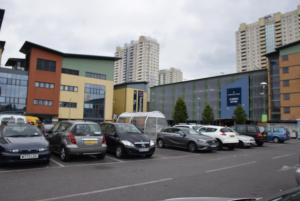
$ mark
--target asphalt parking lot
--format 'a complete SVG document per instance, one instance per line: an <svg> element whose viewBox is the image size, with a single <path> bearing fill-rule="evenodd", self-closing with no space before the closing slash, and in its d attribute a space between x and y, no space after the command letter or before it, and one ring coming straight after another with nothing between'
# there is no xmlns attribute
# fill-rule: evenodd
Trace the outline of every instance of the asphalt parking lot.
<svg viewBox="0 0 300 201"><path fill-rule="evenodd" d="M117 159L113 156L108 154L104 160L99 160L93 157L78 157L69 162L61 162L57 156L53 156L49 165L30 164L7 166L0 167L0 200L11 201L49 201L53 200L74 201L84 200L91 201L97 200L110 201L126 200L135 201L141 200L148 201L162 200L167 198L191 196L215 196L238 197L266 197L296 186L294 172L298 164L298 157L300 153L300 140L291 140L283 144L268 143L263 147L257 147L249 149L237 149L233 151L219 151L215 153L190 153L186 151L175 149L158 149L152 159L135 158Z"/></svg>

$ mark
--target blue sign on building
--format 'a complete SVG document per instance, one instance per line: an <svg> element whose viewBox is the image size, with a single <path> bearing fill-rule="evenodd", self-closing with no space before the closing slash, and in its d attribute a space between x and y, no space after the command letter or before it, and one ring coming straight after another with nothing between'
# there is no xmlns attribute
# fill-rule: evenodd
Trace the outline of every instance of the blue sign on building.
<svg viewBox="0 0 300 201"><path fill-rule="evenodd" d="M241 88L228 88L227 91L227 105L228 107L233 106L241 105Z"/></svg>
<svg viewBox="0 0 300 201"><path fill-rule="evenodd" d="M249 78L247 75L243 75L238 79L232 80L231 82L225 83L222 85L221 92L221 118L224 119L231 119L233 116L234 111L238 105L241 105L248 116L249 116Z"/></svg>

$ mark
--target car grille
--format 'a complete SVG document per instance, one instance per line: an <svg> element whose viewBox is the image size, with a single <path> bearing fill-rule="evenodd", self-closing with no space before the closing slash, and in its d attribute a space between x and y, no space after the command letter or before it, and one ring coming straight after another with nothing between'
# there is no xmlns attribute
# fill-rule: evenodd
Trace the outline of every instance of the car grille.
<svg viewBox="0 0 300 201"><path fill-rule="evenodd" d="M36 149L25 149L27 150L23 149L25 150L20 150L19 153L25 154L32 153L36 153L40 152Z"/></svg>
<svg viewBox="0 0 300 201"><path fill-rule="evenodd" d="M146 148L150 147L150 143L148 142L138 142L134 143L135 147L140 148Z"/></svg>
<svg viewBox="0 0 300 201"><path fill-rule="evenodd" d="M208 142L207 140L207 144L211 145L217 143L213 140L209 140Z"/></svg>

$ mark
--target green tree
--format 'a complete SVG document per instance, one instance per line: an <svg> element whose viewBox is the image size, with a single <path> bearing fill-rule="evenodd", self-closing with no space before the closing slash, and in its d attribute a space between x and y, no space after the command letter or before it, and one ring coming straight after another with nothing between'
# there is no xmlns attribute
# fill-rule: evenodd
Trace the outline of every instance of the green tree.
<svg viewBox="0 0 300 201"><path fill-rule="evenodd" d="M202 113L202 120L204 124L211 124L214 120L214 114L212 109L210 105L208 104L207 103Z"/></svg>
<svg viewBox="0 0 300 201"><path fill-rule="evenodd" d="M174 109L173 115L173 119L175 123L181 123L186 122L186 121L188 118L187 110L186 109L186 105L183 99L181 97L177 99Z"/></svg>
<svg viewBox="0 0 300 201"><path fill-rule="evenodd" d="M236 121L234 122L238 124L242 124L246 123L247 117L247 116L242 106L240 105L238 105L235 109L233 119Z"/></svg>

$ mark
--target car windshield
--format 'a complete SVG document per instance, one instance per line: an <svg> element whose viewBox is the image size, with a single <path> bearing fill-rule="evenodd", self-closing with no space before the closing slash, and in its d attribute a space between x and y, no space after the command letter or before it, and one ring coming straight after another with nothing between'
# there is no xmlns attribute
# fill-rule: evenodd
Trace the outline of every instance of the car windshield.
<svg viewBox="0 0 300 201"><path fill-rule="evenodd" d="M141 134L142 132L133 125L131 124L116 124L116 126L117 132L122 134L131 133Z"/></svg>
<svg viewBox="0 0 300 201"><path fill-rule="evenodd" d="M4 128L2 133L4 137L30 137L41 136L41 135L40 131L35 127L30 125L24 124L20 125L14 124L16 125L11 125Z"/></svg>

